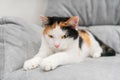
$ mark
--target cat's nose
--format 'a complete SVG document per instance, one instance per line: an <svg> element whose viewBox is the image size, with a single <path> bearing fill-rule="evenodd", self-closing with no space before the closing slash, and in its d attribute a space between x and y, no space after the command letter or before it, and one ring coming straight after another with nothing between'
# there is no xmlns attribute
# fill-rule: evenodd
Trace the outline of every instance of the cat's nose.
<svg viewBox="0 0 120 80"><path fill-rule="evenodd" d="M58 48L59 48L60 45L59 44L55 44L55 47Z"/></svg>

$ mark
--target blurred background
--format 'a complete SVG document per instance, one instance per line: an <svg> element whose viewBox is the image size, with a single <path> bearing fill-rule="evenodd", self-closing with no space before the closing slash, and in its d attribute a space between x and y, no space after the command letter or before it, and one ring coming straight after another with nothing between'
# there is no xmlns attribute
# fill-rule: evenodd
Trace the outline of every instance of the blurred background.
<svg viewBox="0 0 120 80"><path fill-rule="evenodd" d="M12 16L21 18L26 21L30 23L40 24L39 16L41 15L45 15L44 14L46 8L47 2L47 0L0 0L0 17L5 16Z"/></svg>

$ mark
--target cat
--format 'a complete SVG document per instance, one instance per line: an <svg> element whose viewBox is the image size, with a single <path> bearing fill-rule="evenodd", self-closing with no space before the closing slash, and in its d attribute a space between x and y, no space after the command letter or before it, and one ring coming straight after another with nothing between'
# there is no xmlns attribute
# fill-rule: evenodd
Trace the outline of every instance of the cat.
<svg viewBox="0 0 120 80"><path fill-rule="evenodd" d="M42 41L41 46L39 52L31 59L24 62L24 64L23 68L26 70L34 69L35 68L39 66L44 70L47 71L52 70L61 65L76 63L78 63L82 61L87 57L89 56L95 58L97 58L101 56L115 56L115 51L110 47L105 44L100 40L93 34L88 30L86 29L78 29L79 18L78 16L66 17L50 17L43 16L39 17L41 18L44 29L43 28Z"/></svg>

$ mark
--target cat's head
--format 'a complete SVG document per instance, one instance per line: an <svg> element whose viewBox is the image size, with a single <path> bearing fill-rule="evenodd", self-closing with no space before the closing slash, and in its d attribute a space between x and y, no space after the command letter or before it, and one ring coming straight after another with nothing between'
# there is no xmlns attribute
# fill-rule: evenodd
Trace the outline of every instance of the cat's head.
<svg viewBox="0 0 120 80"><path fill-rule="evenodd" d="M44 29L43 34L49 46L54 49L60 49L60 50L69 48L74 42L78 37L78 34L77 29L79 20L78 16L68 17L50 17L42 16L39 18L41 18Z"/></svg>

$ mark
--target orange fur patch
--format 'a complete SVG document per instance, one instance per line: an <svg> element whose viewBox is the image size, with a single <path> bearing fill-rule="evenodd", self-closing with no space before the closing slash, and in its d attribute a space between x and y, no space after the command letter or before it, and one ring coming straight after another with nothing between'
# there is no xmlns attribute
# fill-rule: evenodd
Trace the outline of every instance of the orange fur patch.
<svg viewBox="0 0 120 80"><path fill-rule="evenodd" d="M50 33L48 32L56 27L56 22L52 25L46 25L44 26L45 28L43 32L44 35Z"/></svg>
<svg viewBox="0 0 120 80"><path fill-rule="evenodd" d="M71 26L70 25L68 22L68 21L64 22L60 22L59 25L61 27Z"/></svg>
<svg viewBox="0 0 120 80"><path fill-rule="evenodd" d="M89 47L91 46L91 42L89 34L84 30L80 29L79 31L78 29L79 35L83 40Z"/></svg>
<svg viewBox="0 0 120 80"><path fill-rule="evenodd" d="M57 23L56 22L52 25L46 25L44 26L45 28L43 32L43 34L48 34L50 30L54 29L55 28L56 28ZM71 25L67 22L60 22L58 25L61 27L65 27Z"/></svg>

